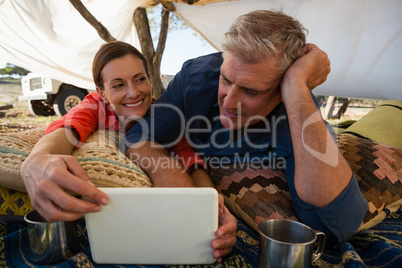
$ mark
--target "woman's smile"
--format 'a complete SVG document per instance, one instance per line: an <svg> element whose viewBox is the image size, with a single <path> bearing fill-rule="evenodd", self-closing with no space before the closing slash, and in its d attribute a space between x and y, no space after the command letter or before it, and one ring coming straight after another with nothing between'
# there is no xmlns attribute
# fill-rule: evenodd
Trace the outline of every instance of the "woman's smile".
<svg viewBox="0 0 402 268"><path fill-rule="evenodd" d="M141 99L140 101L133 103L134 102L128 103L123 104L123 106L125 106L127 108L137 108L143 104L144 103L144 99Z"/></svg>

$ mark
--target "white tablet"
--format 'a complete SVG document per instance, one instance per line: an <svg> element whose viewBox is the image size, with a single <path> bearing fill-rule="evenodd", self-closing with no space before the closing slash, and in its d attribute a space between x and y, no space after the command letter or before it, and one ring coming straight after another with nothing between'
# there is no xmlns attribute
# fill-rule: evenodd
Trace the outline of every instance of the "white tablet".
<svg viewBox="0 0 402 268"><path fill-rule="evenodd" d="M109 203L96 213L90 213L85 216L92 256L95 263L102 264L210 264L215 262L210 244L218 227L218 195L216 190L212 188L99 188L109 196Z"/></svg>

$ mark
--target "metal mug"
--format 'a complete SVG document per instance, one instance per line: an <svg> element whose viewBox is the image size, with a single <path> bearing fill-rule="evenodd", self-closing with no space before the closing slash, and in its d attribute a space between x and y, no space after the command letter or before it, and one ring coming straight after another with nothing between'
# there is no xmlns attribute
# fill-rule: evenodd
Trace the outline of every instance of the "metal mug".
<svg viewBox="0 0 402 268"><path fill-rule="evenodd" d="M24 217L24 219L27 223L27 229L31 253L31 261L37 264L55 264L70 258L79 250L77 226L75 222L62 221L54 222L48 222L35 210L28 212Z"/></svg>
<svg viewBox="0 0 402 268"><path fill-rule="evenodd" d="M324 233L319 231L314 230L307 226L299 222L281 219L275 219L262 222L258 227L260 235L260 248L258 268L293 267L310 267L312 263L319 259L322 254L325 244L326 238ZM314 249L314 248L318 242L318 246L314 251Z"/></svg>

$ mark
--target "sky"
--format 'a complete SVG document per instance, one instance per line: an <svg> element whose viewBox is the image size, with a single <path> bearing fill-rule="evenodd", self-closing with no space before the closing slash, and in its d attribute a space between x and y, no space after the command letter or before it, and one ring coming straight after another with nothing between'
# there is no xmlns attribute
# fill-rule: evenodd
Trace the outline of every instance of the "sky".
<svg viewBox="0 0 402 268"><path fill-rule="evenodd" d="M161 69L161 73L164 74L174 75L180 70L182 65L186 60L203 55L213 53L218 51L213 47L199 35L194 36L194 31L190 28L188 28L184 30L174 30L169 32L166 44L165 51L162 58Z"/></svg>
<svg viewBox="0 0 402 268"><path fill-rule="evenodd" d="M195 35L195 33L192 29L188 27L187 29L180 29L169 31L167 39L166 44L165 50L162 58L161 69L162 74L170 75L174 75L180 70L183 63L187 60L195 57L212 53L218 51L214 48L199 35ZM0 68L4 68L7 63L0 58Z"/></svg>

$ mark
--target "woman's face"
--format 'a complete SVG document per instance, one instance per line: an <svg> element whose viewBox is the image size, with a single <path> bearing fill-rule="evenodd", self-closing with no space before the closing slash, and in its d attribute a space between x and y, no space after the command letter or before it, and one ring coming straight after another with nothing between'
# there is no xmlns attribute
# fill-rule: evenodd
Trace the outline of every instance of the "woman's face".
<svg viewBox="0 0 402 268"><path fill-rule="evenodd" d="M110 61L105 65L102 71L104 90L102 90L98 87L96 88L98 93L106 103L109 103L117 116L123 116L125 119L130 118L134 119L143 117L149 109L152 100L151 85L150 79L147 75L142 61L136 56L130 54Z"/></svg>

